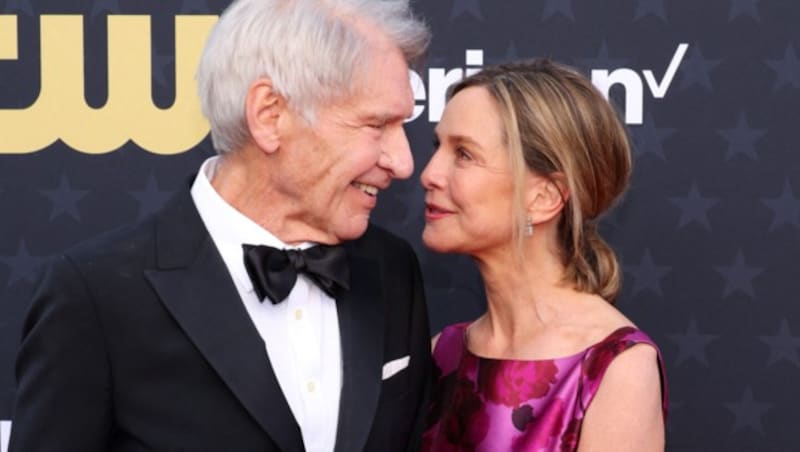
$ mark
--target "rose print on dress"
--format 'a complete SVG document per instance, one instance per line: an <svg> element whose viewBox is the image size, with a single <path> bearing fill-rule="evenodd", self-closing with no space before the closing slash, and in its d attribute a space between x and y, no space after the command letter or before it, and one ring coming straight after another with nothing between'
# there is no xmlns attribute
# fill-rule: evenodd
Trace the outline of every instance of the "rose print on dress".
<svg viewBox="0 0 800 452"><path fill-rule="evenodd" d="M479 362L478 385L482 394L489 400L496 403L515 408L525 401L543 397L548 393L550 386L556 382L557 367L552 360L528 361L513 361L491 360L486 359Z"/></svg>
<svg viewBox="0 0 800 452"><path fill-rule="evenodd" d="M444 411L442 420L444 433L448 443L458 447L452 450L471 451L484 440L489 427L489 418L483 409L483 402L475 391L474 383L466 379L459 379L456 383L452 394L451 403Z"/></svg>
<svg viewBox="0 0 800 452"><path fill-rule="evenodd" d="M656 346L648 336L635 328L626 327L612 333L603 340L587 348L581 353L554 359L532 361L487 359L476 356L467 349L464 341L465 323L444 328L434 355L436 366L432 400L422 446L424 452L449 452L464 451L487 452L501 451L520 452L575 452L579 444L584 413L593 397L608 366L619 353L638 343ZM666 387L662 399L666 416ZM663 368L660 353L658 359Z"/></svg>
<svg viewBox="0 0 800 452"><path fill-rule="evenodd" d="M580 437L580 433L582 424L582 418L573 418L566 427L561 439L561 448L560 452L571 452L577 449L578 441Z"/></svg>
<svg viewBox="0 0 800 452"><path fill-rule="evenodd" d="M513 451L529 451L552 450L554 444L557 444L559 433L562 427L565 408L564 403L561 399L555 398L545 405L540 406L539 412L533 412L533 418L525 434L515 438L512 444Z"/></svg>
<svg viewBox="0 0 800 452"><path fill-rule="evenodd" d="M583 364L583 369L584 373L588 379L594 380L601 376L605 371L611 361L620 353L628 348L632 344L623 338L636 330L631 327L625 327L617 330L604 340L592 349Z"/></svg>

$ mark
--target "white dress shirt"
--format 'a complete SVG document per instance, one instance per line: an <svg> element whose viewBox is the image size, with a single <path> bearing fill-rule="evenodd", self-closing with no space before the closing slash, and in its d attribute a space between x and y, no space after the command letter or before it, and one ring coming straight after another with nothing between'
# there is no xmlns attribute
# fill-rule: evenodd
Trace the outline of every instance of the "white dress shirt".
<svg viewBox="0 0 800 452"><path fill-rule="evenodd" d="M212 157L204 162L191 188L191 195L201 217L229 272L248 313L266 346L266 352L283 393L300 428L306 451L311 452L333 451L336 436L342 379L340 335L335 301L304 275L300 274L286 301L273 305L268 298L263 302L259 301L245 267L242 244L266 245L278 248L307 248L315 244L306 242L296 246L289 246L235 209L219 196L211 184L219 157Z"/></svg>

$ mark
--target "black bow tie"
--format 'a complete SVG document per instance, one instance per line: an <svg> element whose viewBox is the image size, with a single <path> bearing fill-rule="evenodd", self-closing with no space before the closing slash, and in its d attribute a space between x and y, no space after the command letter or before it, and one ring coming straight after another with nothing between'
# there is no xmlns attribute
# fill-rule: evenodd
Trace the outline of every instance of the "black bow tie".
<svg viewBox="0 0 800 452"><path fill-rule="evenodd" d="M283 301L290 293L296 281L298 272L302 272L308 276L327 294L333 298L337 296L340 289L349 290L349 270L344 248L340 246L319 245L303 250L284 250L262 245L253 245L243 244L245 265L259 300L263 301L265 297L269 297L273 304Z"/></svg>

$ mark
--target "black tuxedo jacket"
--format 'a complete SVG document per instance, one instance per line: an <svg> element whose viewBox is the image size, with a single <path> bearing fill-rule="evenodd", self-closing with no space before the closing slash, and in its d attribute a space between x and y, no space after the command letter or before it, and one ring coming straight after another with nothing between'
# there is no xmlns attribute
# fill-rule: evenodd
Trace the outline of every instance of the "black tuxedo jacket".
<svg viewBox="0 0 800 452"><path fill-rule="evenodd" d="M222 260L186 191L150 220L78 248L55 259L36 292L23 329L23 339L17 362L18 392L10 442L11 452L178 451L303 451L301 433L276 380L262 340L251 321ZM409 244L372 225L362 238L346 244L351 271L351 290L337 301L344 372L335 452L409 450L418 446L430 370L429 329L419 266ZM410 355L409 366L386 380L381 379L383 363Z"/></svg>

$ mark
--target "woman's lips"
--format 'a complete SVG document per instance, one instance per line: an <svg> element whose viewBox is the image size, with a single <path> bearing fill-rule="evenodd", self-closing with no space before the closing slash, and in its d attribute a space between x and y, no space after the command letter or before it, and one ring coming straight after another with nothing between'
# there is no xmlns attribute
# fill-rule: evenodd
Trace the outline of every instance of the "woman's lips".
<svg viewBox="0 0 800 452"><path fill-rule="evenodd" d="M453 212L440 207L434 204L426 203L425 213L425 217L427 221L431 221L440 219L445 217L453 213Z"/></svg>

